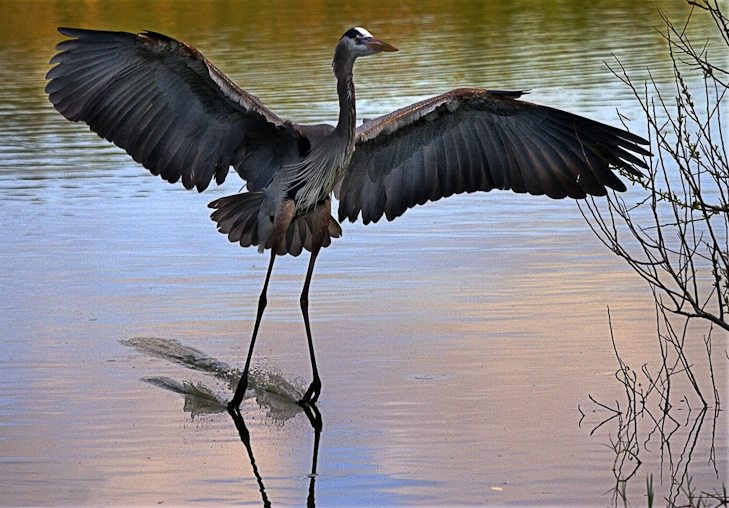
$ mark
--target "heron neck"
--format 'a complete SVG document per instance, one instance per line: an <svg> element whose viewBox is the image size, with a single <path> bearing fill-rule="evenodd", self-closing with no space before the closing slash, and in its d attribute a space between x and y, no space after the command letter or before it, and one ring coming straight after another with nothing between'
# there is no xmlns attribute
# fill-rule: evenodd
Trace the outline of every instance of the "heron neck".
<svg viewBox="0 0 729 508"><path fill-rule="evenodd" d="M353 62L347 68L337 75L337 88L340 109L338 123L336 129L340 135L342 135L352 143L354 139L356 124L356 114L355 89L352 70Z"/></svg>

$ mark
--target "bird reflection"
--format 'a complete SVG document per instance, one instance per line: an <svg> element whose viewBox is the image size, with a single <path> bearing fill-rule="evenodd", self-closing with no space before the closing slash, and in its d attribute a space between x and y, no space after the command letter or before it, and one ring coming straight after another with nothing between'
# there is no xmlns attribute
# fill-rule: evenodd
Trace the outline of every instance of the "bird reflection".
<svg viewBox="0 0 729 508"><path fill-rule="evenodd" d="M249 388L258 406L266 411L267 418L282 424L304 411L314 431L314 440L307 506L311 507L315 506L315 482L317 471L318 452L322 427L322 417L317 407L312 403L298 403L303 393L303 388L296 383L287 380L279 373L274 370L263 370L253 369L251 373ZM233 419L241 440L246 449L262 498L264 507L271 506L253 454L249 433L238 407L232 408L225 399L204 382L178 381L165 376L142 377L143 381L184 396L184 411L189 413L193 419L198 416L223 413L227 410ZM143 355L163 359L182 366L191 371L209 375L234 389L238 384L240 372L226 363L215 358L202 351L185 345L176 340L152 337L138 337L120 342L124 345L133 348Z"/></svg>
<svg viewBox="0 0 729 508"><path fill-rule="evenodd" d="M302 407L314 431L314 442L313 446L311 472L309 475L310 480L307 501L307 507L315 507L315 484L317 472L317 466L318 454L322 424L322 420L320 412L314 404L302 404ZM259 472L255 459L250 438L250 433L247 428L243 417L238 408L229 406L228 411L232 418L235 424L242 442L246 449L253 472L259 487L264 507L269 508L271 505L267 495L261 474Z"/></svg>

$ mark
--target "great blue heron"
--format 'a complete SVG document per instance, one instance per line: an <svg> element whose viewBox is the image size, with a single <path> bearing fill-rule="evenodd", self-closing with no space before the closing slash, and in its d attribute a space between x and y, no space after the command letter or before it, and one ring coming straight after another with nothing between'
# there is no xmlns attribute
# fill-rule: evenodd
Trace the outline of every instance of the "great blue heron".
<svg viewBox="0 0 729 508"><path fill-rule="evenodd" d="M214 200L209 206L216 210L210 215L230 241L271 251L245 366L230 406L237 410L245 394L252 353L267 300L266 295L276 255L311 253L300 300L314 379L300 402L315 403L322 385L317 370L308 313L308 294L315 261L320 250L341 235L341 226L331 215L331 193L339 199L339 221L361 218L365 224L376 222L384 215L391 221L411 207L458 193L501 189L559 198L606 194L606 187L621 191L627 189L611 168L618 167L640 176L635 166L648 167L637 155L651 155L642 145L648 141L626 131L559 110L516 100L524 93L461 88L406 107L356 126L353 66L357 57L398 50L394 46L373 37L367 30L358 27L348 30L336 45L333 61L340 109L337 125L301 125L280 119L252 95L239 88L190 45L158 33L131 33L59 28L59 33L72 38L58 44L46 90L55 108L69 120L86 122L95 133L125 149L135 160L166 180L203 191L213 178L221 185L232 166L247 183L247 192Z"/></svg>

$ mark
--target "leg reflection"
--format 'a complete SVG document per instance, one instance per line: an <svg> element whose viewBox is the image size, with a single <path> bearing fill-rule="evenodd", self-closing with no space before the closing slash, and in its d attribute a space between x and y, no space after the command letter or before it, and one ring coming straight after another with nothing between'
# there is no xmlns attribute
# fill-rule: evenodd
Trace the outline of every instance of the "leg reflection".
<svg viewBox="0 0 729 508"><path fill-rule="evenodd" d="M228 407L229 413L233 419L241 439L246 449L256 479L259 486L259 490L262 496L263 503L265 508L270 508L271 505L266 493L262 478L259 473L252 450L250 440L250 434L246 426L242 416L238 408L230 405Z"/></svg>
<svg viewBox="0 0 729 508"><path fill-rule="evenodd" d="M312 462L308 495L307 500L307 507L311 508L315 507L315 484L318 455L318 451L322 426L322 420L321 415L317 407L313 404L306 404L302 406L307 417L314 430L314 444L312 454ZM234 422L238 431L240 438L246 449L262 498L264 507L269 508L271 505L264 486L263 481L256 464L250 441L250 434L245 424L243 417L238 408L229 406L228 411Z"/></svg>
<svg viewBox="0 0 729 508"><path fill-rule="evenodd" d="M313 508L315 505L315 484L319 445L322 426L322 420L321 415L318 409L313 403L307 404L302 405L302 406L308 419L314 430L314 441L312 457L312 465L310 477L309 493L307 499L307 508Z"/></svg>

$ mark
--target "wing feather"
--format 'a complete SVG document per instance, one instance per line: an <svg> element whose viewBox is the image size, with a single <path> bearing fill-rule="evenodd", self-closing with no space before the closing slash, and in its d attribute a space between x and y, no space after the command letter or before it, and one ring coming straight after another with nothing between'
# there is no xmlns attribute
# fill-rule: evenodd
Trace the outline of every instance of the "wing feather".
<svg viewBox="0 0 729 508"><path fill-rule="evenodd" d="M438 163L436 147L439 141L438 140L427 143L422 150L416 150L415 153L422 153L421 157L423 164L425 183L424 188L427 196L430 201L435 201L442 195L439 182L438 173ZM413 165L416 170L420 169ZM392 199L397 199L394 195ZM403 200L404 204L407 201Z"/></svg>
<svg viewBox="0 0 729 508"><path fill-rule="evenodd" d="M604 195L608 187L622 192L626 187L613 171L616 166L636 175L642 175L638 169L648 167L638 156L649 156L650 152L641 146L649 143L635 134L563 111L518 100L522 92L489 91L477 89L459 89L420 102L364 123L357 130L356 148L350 164L337 188L340 220L355 221L360 214L365 224L378 221L384 215L391 221L411 207L458 193L500 189L559 198L582 198L588 195Z"/></svg>
<svg viewBox="0 0 729 508"><path fill-rule="evenodd" d="M58 32L72 38L57 44L58 53L52 57L51 64L56 64L47 74L46 92L56 109L69 120L85 122L97 134L121 147L153 173L171 182L182 180L185 187L205 190L215 174L217 183L222 183L231 165L254 190L266 187L278 168L299 158L298 150L301 134L262 105L258 99L239 88L190 45L151 31L139 34L60 28Z"/></svg>

